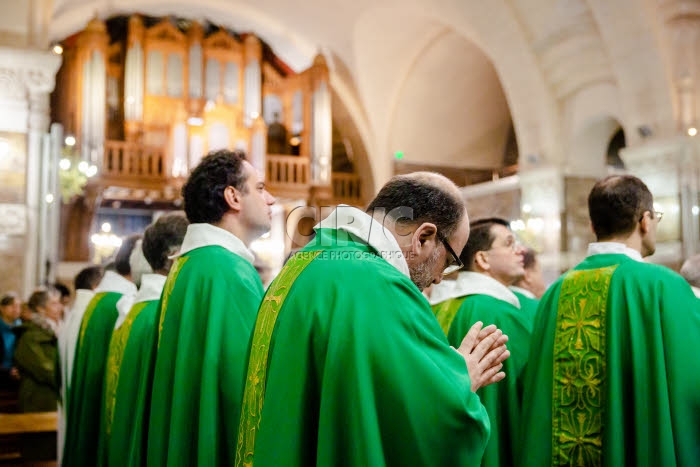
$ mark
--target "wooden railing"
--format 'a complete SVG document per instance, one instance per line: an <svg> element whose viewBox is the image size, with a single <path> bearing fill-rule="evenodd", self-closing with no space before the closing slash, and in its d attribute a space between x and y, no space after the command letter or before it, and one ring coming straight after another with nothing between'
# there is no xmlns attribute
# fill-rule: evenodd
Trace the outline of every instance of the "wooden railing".
<svg viewBox="0 0 700 467"><path fill-rule="evenodd" d="M116 141L105 141L103 165L101 172L103 176L158 178L165 178L166 173L164 152L162 148L145 146L141 144L128 142Z"/></svg>
<svg viewBox="0 0 700 467"><path fill-rule="evenodd" d="M362 205L363 201L362 198L360 177L358 175L350 173L332 173L332 184L334 201L339 204Z"/></svg>
<svg viewBox="0 0 700 467"><path fill-rule="evenodd" d="M273 186L278 185L293 185L306 188L311 184L310 173L309 159L304 157L276 155L267 155L266 177L267 183Z"/></svg>

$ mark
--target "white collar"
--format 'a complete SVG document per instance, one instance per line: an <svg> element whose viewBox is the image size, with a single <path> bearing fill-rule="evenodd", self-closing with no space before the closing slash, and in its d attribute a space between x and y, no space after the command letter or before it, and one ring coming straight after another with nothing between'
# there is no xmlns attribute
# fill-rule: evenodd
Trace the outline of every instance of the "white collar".
<svg viewBox="0 0 700 467"><path fill-rule="evenodd" d="M535 295L530 291L526 289L519 287L515 286L511 286L509 287L511 291L519 293L531 299L537 299Z"/></svg>
<svg viewBox="0 0 700 467"><path fill-rule="evenodd" d="M625 244L617 242L595 242L589 244L588 249L587 256L592 256L602 254L622 254L642 263L643 260L641 254L636 250L629 248Z"/></svg>
<svg viewBox="0 0 700 467"><path fill-rule="evenodd" d="M122 276L113 271L106 271L99 285L95 290L95 293L110 292L120 293L124 295L134 295L137 291L136 285Z"/></svg>
<svg viewBox="0 0 700 467"><path fill-rule="evenodd" d="M77 289L76 292L74 301L70 309L69 315L74 310L80 308L86 308L89 303L96 293L92 290L84 289Z"/></svg>
<svg viewBox="0 0 700 467"><path fill-rule="evenodd" d="M691 288L693 292L697 298L700 298L700 288L693 286L691 286Z"/></svg>
<svg viewBox="0 0 700 467"><path fill-rule="evenodd" d="M118 317L115 323L115 329L119 328L135 304L148 301L159 300L166 281L167 277L159 274L143 274L141 282L141 286L135 296L129 295L125 295L118 301L116 305L118 313Z"/></svg>
<svg viewBox="0 0 700 467"><path fill-rule="evenodd" d="M168 277L160 274L144 274L142 277L141 286L136 294L134 298L134 304L147 301L159 300L167 278Z"/></svg>
<svg viewBox="0 0 700 467"><path fill-rule="evenodd" d="M448 299L453 292L457 282L456 280L443 280L439 283L433 285L430 293L429 302L432 306L433 305L440 303Z"/></svg>
<svg viewBox="0 0 700 467"><path fill-rule="evenodd" d="M178 253L170 257L172 259L176 258L196 249L208 246L220 246L241 257L253 265L254 259L253 254L240 239L233 234L223 229L207 223L196 223L188 225L187 231L180 249Z"/></svg>
<svg viewBox="0 0 700 467"><path fill-rule="evenodd" d="M359 238L378 252L381 257L403 274L410 278L410 270L398 243L392 233L370 215L356 208L346 205L339 205L329 216L314 227L315 230L325 228L341 230L350 233Z"/></svg>
<svg viewBox="0 0 700 467"><path fill-rule="evenodd" d="M518 298L505 286L496 280L486 275L470 271L460 271L452 291L448 294L444 300L471 295L486 295L505 302L509 303L517 308L521 308Z"/></svg>

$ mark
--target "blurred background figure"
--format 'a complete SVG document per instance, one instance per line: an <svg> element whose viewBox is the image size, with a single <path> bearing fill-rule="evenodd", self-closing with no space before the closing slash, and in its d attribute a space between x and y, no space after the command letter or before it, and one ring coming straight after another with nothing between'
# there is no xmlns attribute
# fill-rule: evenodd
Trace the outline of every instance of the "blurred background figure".
<svg viewBox="0 0 700 467"><path fill-rule="evenodd" d="M686 260L683 264L680 271L681 276L689 283L696 297L700 298L700 255L694 255Z"/></svg>
<svg viewBox="0 0 700 467"><path fill-rule="evenodd" d="M63 311L60 292L53 288L45 288L34 291L27 304L33 313L33 318L17 328L18 341L14 357L20 376L18 407L20 412L49 412L57 410L58 388L56 373L57 351L57 337L59 330L60 317ZM56 458L56 432L24 435L21 441L21 450L23 459L29 461L51 460Z"/></svg>
<svg viewBox="0 0 700 467"><path fill-rule="evenodd" d="M0 392L16 392L18 388L19 374L13 363L13 357L16 344L16 337L13 330L21 324L20 316L21 308L21 303L17 294L13 292L9 292L0 297Z"/></svg>
<svg viewBox="0 0 700 467"><path fill-rule="evenodd" d="M511 291L515 294L519 301L521 310L527 313L533 323L539 302L539 300L546 290L546 286L543 278L540 264L533 249L527 248L523 254L524 275L510 287Z"/></svg>

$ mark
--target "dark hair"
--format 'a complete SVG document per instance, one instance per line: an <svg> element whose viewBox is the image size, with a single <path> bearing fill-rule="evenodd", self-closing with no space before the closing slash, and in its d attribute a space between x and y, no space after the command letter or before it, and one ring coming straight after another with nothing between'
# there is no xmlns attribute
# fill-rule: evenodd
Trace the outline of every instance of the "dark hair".
<svg viewBox="0 0 700 467"><path fill-rule="evenodd" d="M60 293L61 297L61 298L70 297L70 289L64 284L60 282L53 283L53 287Z"/></svg>
<svg viewBox="0 0 700 467"><path fill-rule="evenodd" d="M161 216L153 223L146 228L142 244L142 249L145 257L154 272L156 272L168 269L169 261L168 256L173 254L178 247L182 244L188 225L187 219L181 214L176 213L172 213Z"/></svg>
<svg viewBox="0 0 700 467"><path fill-rule="evenodd" d="M395 176L383 187L367 208L367 212L372 215L376 210L383 209L388 217L398 224L421 224L425 222L433 223L445 238L449 238L464 217L466 210L463 199L448 191L435 180L430 179L438 174L418 174L412 174Z"/></svg>
<svg viewBox="0 0 700 467"><path fill-rule="evenodd" d="M141 234L132 234L125 238L114 259L115 267L115 271L119 274L123 276L129 275L131 272L131 268L129 260L137 241L141 238Z"/></svg>
<svg viewBox="0 0 700 467"><path fill-rule="evenodd" d="M43 287L34 291L30 297L27 304L30 310L37 312L39 307L45 307L45 306L49 299L50 295L59 295L59 291L52 287Z"/></svg>
<svg viewBox="0 0 700 467"><path fill-rule="evenodd" d="M92 266L83 269L77 274L74 280L74 285L76 290L80 289L93 290L97 287L104 274L103 268L99 266Z"/></svg>
<svg viewBox="0 0 700 467"><path fill-rule="evenodd" d="M460 258L467 270L472 270L475 256L480 251L486 251L490 249L495 239L491 231L494 225L502 225L510 229L510 225L505 219L493 217L476 220L470 223L470 233L467 243L461 253Z"/></svg>
<svg viewBox="0 0 700 467"><path fill-rule="evenodd" d="M526 270L530 269L535 266L536 260L536 254L534 250L530 248L527 248L524 253L523 256L523 266Z"/></svg>
<svg viewBox="0 0 700 467"><path fill-rule="evenodd" d="M14 292L6 292L0 299L0 306L8 306L12 304L14 302L19 300L19 295Z"/></svg>
<svg viewBox="0 0 700 467"><path fill-rule="evenodd" d="M188 220L192 223L214 223L219 221L228 210L228 206L224 198L224 191L228 186L232 186L245 194L248 190L245 184L247 177L243 169L243 163L246 158L242 151L219 150L207 154L192 172L182 189L182 194L184 202L184 209Z"/></svg>
<svg viewBox="0 0 700 467"><path fill-rule="evenodd" d="M650 211L654 216L653 207L653 197L646 185L639 178L629 175L614 175L604 178L596 183L590 193L588 199L589 214L594 231L598 240L603 240L618 235L631 233L641 219L645 211Z"/></svg>

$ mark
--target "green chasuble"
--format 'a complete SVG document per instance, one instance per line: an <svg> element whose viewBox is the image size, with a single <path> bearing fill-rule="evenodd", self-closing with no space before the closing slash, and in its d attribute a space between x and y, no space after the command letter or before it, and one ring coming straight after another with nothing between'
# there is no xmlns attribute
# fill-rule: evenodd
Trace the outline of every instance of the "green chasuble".
<svg viewBox="0 0 700 467"><path fill-rule="evenodd" d="M528 316L530 324L534 324L535 318L539 304L539 300L531 298L520 292L516 290L510 290L518 298L520 305L520 310Z"/></svg>
<svg viewBox="0 0 700 467"><path fill-rule="evenodd" d="M449 346L425 298L411 280L377 254L376 250L347 232L333 229L319 229L314 240L290 260L270 287L261 307L252 344L239 436L237 465L274 466L342 465L365 466L472 466L479 464L489 433L488 417L477 395L470 390L471 383L463 357Z"/></svg>
<svg viewBox="0 0 700 467"><path fill-rule="evenodd" d="M189 251L175 261L166 282L160 306L159 327L148 436L148 464L154 466L216 466L233 465L243 390L249 340L255 323L256 313L264 292L260 278L253 265L241 257L220 246L206 246Z"/></svg>
<svg viewBox="0 0 700 467"><path fill-rule="evenodd" d="M66 402L67 418L66 437L62 464L66 466L85 466L94 467L97 463L98 445L105 367L110 340L118 314L116 304L123 294L114 292L100 292L93 297L83 317L76 347L70 390Z"/></svg>
<svg viewBox="0 0 700 467"><path fill-rule="evenodd" d="M443 329L447 329L448 342L455 347L459 346L473 324L480 320L486 325L494 324L509 337L507 345L511 355L504 363L503 370L507 376L503 381L481 388L477 392L489 416L491 424L491 435L481 465L491 467L514 465L513 451L522 422L521 411L521 403L523 380L523 372L529 352L532 325L530 316L510 303L487 295L477 294L448 300L433 307Z"/></svg>
<svg viewBox="0 0 700 467"><path fill-rule="evenodd" d="M523 466L565 465L588 466L696 466L700 460L700 305L686 282L678 275L665 267L639 262L621 254L592 255L557 281L542 298L532 340L538 343L532 350L526 371L523 403L524 419L519 458Z"/></svg>
<svg viewBox="0 0 700 467"><path fill-rule="evenodd" d="M137 303L133 305L124 322L113 334L110 346L105 377L105 393L100 444L100 464L112 466L136 466L145 465L148 427L148 412L150 404L153 362L156 340L158 300L151 300Z"/></svg>

